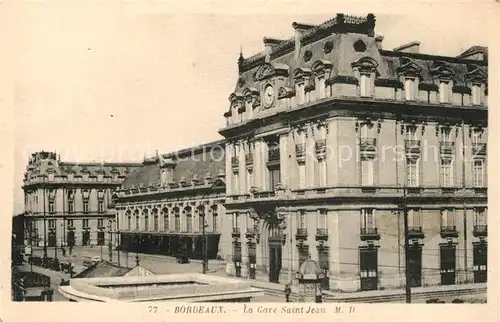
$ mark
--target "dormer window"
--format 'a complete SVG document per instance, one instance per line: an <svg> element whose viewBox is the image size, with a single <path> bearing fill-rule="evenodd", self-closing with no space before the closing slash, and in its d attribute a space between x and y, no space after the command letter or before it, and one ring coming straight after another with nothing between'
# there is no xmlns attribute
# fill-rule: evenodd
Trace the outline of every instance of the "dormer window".
<svg viewBox="0 0 500 322"><path fill-rule="evenodd" d="M89 174L87 173L83 173L82 178L83 176L83 181L88 181L89 179Z"/></svg>
<svg viewBox="0 0 500 322"><path fill-rule="evenodd" d="M448 81L441 81L440 84L439 89L440 99L440 103L449 103L449 87L450 85Z"/></svg>
<svg viewBox="0 0 500 322"><path fill-rule="evenodd" d="M479 84L473 84L472 87L471 93L472 99L471 97L472 105L481 105L482 103L481 96L481 92L482 86Z"/></svg>
<svg viewBox="0 0 500 322"><path fill-rule="evenodd" d="M98 174L97 176L97 180L98 182L102 182L103 180L103 174Z"/></svg>
<svg viewBox="0 0 500 322"><path fill-rule="evenodd" d="M74 179L74 174L73 173L69 173L67 176L68 181L73 181Z"/></svg>
<svg viewBox="0 0 500 322"><path fill-rule="evenodd" d="M413 78L406 78L404 84L405 96L405 100L410 101L415 101L416 99L416 88L415 79Z"/></svg>
<svg viewBox="0 0 500 322"><path fill-rule="evenodd" d="M54 173L49 173L48 176L48 181L50 181L50 182L54 181Z"/></svg>
<svg viewBox="0 0 500 322"><path fill-rule="evenodd" d="M370 74L364 73L363 72L360 76L360 95L363 97L368 97L372 96L372 89L371 78Z"/></svg>

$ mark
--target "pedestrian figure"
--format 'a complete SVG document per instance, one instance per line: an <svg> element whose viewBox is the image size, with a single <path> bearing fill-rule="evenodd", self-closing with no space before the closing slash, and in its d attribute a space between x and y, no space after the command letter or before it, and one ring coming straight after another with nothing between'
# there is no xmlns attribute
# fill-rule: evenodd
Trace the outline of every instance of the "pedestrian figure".
<svg viewBox="0 0 500 322"><path fill-rule="evenodd" d="M63 256L66 256L66 249L63 247L61 248Z"/></svg>
<svg viewBox="0 0 500 322"><path fill-rule="evenodd" d="M291 289L289 284L286 284L284 292L285 292L286 302L290 302L289 298L291 293Z"/></svg>
<svg viewBox="0 0 500 322"><path fill-rule="evenodd" d="M69 254L71 257L72 254L73 246L70 246L69 249Z"/></svg>

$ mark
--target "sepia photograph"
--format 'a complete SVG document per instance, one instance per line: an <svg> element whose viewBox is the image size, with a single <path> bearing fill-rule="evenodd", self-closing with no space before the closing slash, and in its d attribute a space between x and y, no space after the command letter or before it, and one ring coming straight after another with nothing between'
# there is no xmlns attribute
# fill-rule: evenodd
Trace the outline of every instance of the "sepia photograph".
<svg viewBox="0 0 500 322"><path fill-rule="evenodd" d="M455 10L446 20L441 9L389 14L359 7L351 12L327 5L317 14L286 11L267 14L162 12L138 12L123 5L102 4L86 11L78 6L37 4L22 6L15 23L14 122L14 196L11 232L11 302L143 303L151 306L186 303L170 309L170 313L225 313L224 303L241 303L240 313L335 314L335 305L345 303L344 311L355 311L352 305L365 303L458 304L489 304L488 211L488 150L493 143L488 138L488 84L489 14L478 10ZM260 303L280 304L274 309L265 309Z"/></svg>

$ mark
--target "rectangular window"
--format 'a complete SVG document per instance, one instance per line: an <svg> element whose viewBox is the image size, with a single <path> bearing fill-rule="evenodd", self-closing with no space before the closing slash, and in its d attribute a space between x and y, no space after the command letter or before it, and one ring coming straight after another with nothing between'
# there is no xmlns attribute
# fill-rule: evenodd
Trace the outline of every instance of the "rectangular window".
<svg viewBox="0 0 500 322"><path fill-rule="evenodd" d="M149 217L148 215L144 215L144 229L145 231L149 231Z"/></svg>
<svg viewBox="0 0 500 322"><path fill-rule="evenodd" d="M484 160L482 159L475 159L473 162L473 177L474 181L473 183L475 187L483 187L484 185Z"/></svg>
<svg viewBox="0 0 500 322"><path fill-rule="evenodd" d="M83 211L84 213L88 213L89 211L89 206L88 201L84 200L83 203Z"/></svg>
<svg viewBox="0 0 500 322"><path fill-rule="evenodd" d="M404 85L405 95L405 100L409 101L413 101L416 99L415 90L416 90L415 81L413 78L407 78L405 81Z"/></svg>
<svg viewBox="0 0 500 322"><path fill-rule="evenodd" d="M97 220L98 224L98 227L104 227L103 220L104 219L99 219Z"/></svg>
<svg viewBox="0 0 500 322"><path fill-rule="evenodd" d="M213 232L217 232L218 230L218 215L216 210L213 210L212 213L212 228Z"/></svg>
<svg viewBox="0 0 500 322"><path fill-rule="evenodd" d="M127 227L130 232L131 228L131 216L129 216L131 215L127 216Z"/></svg>
<svg viewBox="0 0 500 322"><path fill-rule="evenodd" d="M69 227L73 227L74 225L73 219L68 219L67 222L67 226ZM87 221L88 223L88 218ZM88 228L88 225L87 226Z"/></svg>
<svg viewBox="0 0 500 322"><path fill-rule="evenodd" d="M48 205L48 209L49 213L55 213L55 206L54 201L49 201Z"/></svg>
<svg viewBox="0 0 500 322"><path fill-rule="evenodd" d="M169 216L167 210L165 210L163 216L163 223L164 231L169 231Z"/></svg>
<svg viewBox="0 0 500 322"><path fill-rule="evenodd" d="M48 222L48 228L51 229L55 229L56 227L56 220L54 219L50 219Z"/></svg>
<svg viewBox="0 0 500 322"><path fill-rule="evenodd" d="M319 213L318 224L318 228L321 229L327 229L328 227L328 221L327 210L323 209L321 209L317 212Z"/></svg>
<svg viewBox="0 0 500 322"><path fill-rule="evenodd" d="M371 86L371 78L369 74L361 74L360 79L360 95L363 97L368 97L372 95Z"/></svg>
<svg viewBox="0 0 500 322"><path fill-rule="evenodd" d="M442 186L445 187L451 187L453 184L453 163L451 158L447 159L441 159L441 166Z"/></svg>
<svg viewBox="0 0 500 322"><path fill-rule="evenodd" d="M305 211L300 209L298 216L298 220L297 224L299 229L307 228L306 227Z"/></svg>
<svg viewBox="0 0 500 322"><path fill-rule="evenodd" d="M189 214L186 214L186 231L189 233L193 232L193 215L192 217L191 213L187 213Z"/></svg>
<svg viewBox="0 0 500 322"><path fill-rule="evenodd" d="M50 182L54 181L54 175L55 174L52 173L48 174L48 181L50 181Z"/></svg>
<svg viewBox="0 0 500 322"><path fill-rule="evenodd" d="M102 174L98 174L97 179L98 182L102 182L103 180L103 175Z"/></svg>
<svg viewBox="0 0 500 322"><path fill-rule="evenodd" d="M362 209L361 212L361 228L364 233L374 233L376 232L375 211L374 209Z"/></svg>
<svg viewBox="0 0 500 322"><path fill-rule="evenodd" d="M87 174L83 174L83 181L88 181L89 179L89 175Z"/></svg>
<svg viewBox="0 0 500 322"><path fill-rule="evenodd" d="M406 166L407 182L407 186L410 187L418 187L419 183L419 170L418 172L419 164L419 159L415 158L407 158L406 161L407 162Z"/></svg>
<svg viewBox="0 0 500 322"><path fill-rule="evenodd" d="M474 84L472 87L471 96L472 94L472 105L481 105L481 86L478 84Z"/></svg>
<svg viewBox="0 0 500 322"><path fill-rule="evenodd" d="M98 210L100 213L104 212L104 203L101 199L99 202L98 200Z"/></svg>
<svg viewBox="0 0 500 322"><path fill-rule="evenodd" d="M73 200L69 200L68 203L68 211L69 213L73 213L74 211L74 204Z"/></svg>
<svg viewBox="0 0 500 322"><path fill-rule="evenodd" d="M419 209L409 209L408 212L408 227L411 229L421 229L422 225L422 214Z"/></svg>
<svg viewBox="0 0 500 322"><path fill-rule="evenodd" d="M270 168L269 171L269 186L270 190L275 190L277 184L280 183L280 169L279 167L277 168Z"/></svg>
<svg viewBox="0 0 500 322"><path fill-rule="evenodd" d="M456 227L455 226L455 212L453 208L446 208L441 210L441 223L442 231L444 227L445 229L446 230L455 231Z"/></svg>
<svg viewBox="0 0 500 322"><path fill-rule="evenodd" d="M180 227L180 215L181 214L177 213L176 212L174 220L175 219L174 225L175 231L179 232L181 230Z"/></svg>
<svg viewBox="0 0 500 322"><path fill-rule="evenodd" d="M474 225L477 226L486 226L487 224L487 219L486 208L482 207L477 207L479 208L474 208Z"/></svg>
<svg viewBox="0 0 500 322"><path fill-rule="evenodd" d="M68 181L70 181L70 182L74 180L74 174L72 173L68 174L67 177Z"/></svg>
<svg viewBox="0 0 500 322"><path fill-rule="evenodd" d="M89 228L89 219L84 219L82 220L83 222L82 224L83 228Z"/></svg>
<svg viewBox="0 0 500 322"><path fill-rule="evenodd" d="M158 216L156 213L154 216L154 231L158 231L160 229L158 229L159 227Z"/></svg>
<svg viewBox="0 0 500 322"><path fill-rule="evenodd" d="M136 215L135 218L135 230L138 231L140 230L140 219L139 215Z"/></svg>
<svg viewBox="0 0 500 322"><path fill-rule="evenodd" d="M475 144L482 143L481 136L482 138L482 132L477 130L472 130L471 137L472 144Z"/></svg>
<svg viewBox="0 0 500 322"><path fill-rule="evenodd" d="M374 184L374 160L372 159L363 159L365 160L361 160L361 167L362 186L373 186Z"/></svg>

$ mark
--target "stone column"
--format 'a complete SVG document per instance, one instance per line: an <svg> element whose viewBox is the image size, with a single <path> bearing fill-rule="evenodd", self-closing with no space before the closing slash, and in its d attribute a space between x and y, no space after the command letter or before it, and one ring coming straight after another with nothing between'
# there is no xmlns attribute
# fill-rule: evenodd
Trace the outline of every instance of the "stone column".
<svg viewBox="0 0 500 322"><path fill-rule="evenodd" d="M241 242L242 254L241 273L241 277L244 278L248 278L248 269L249 261L247 239L245 238L245 234L247 230L249 218L247 213L240 213L239 217L240 217L241 236L240 238Z"/></svg>
<svg viewBox="0 0 500 322"><path fill-rule="evenodd" d="M266 142L262 141L261 142L261 172L260 170L261 176L261 186L264 191L271 190L275 187L269 187L269 182L268 178L269 174L268 172L266 162L267 164L268 147Z"/></svg>
<svg viewBox="0 0 500 322"><path fill-rule="evenodd" d="M337 131L337 125L335 120L329 120L326 126L328 128L326 140L326 166L328 170L326 182L328 186L336 185L338 182L338 177L337 173L338 169L338 164L337 160L338 156Z"/></svg>
<svg viewBox="0 0 500 322"><path fill-rule="evenodd" d="M315 187L315 165L316 161L315 154L315 141L312 127L308 125L307 129L306 142L306 177L307 175L306 184L307 188Z"/></svg>
<svg viewBox="0 0 500 322"><path fill-rule="evenodd" d="M254 184L257 188L261 189L262 187L262 146L261 148L262 143L263 143L261 139L256 139L255 141L254 154L254 168L253 172L254 178Z"/></svg>
<svg viewBox="0 0 500 322"><path fill-rule="evenodd" d="M280 180L283 185L288 188L289 184L289 170L290 164L289 151L289 133L284 133L279 136L280 153L280 175L281 179Z"/></svg>
<svg viewBox="0 0 500 322"><path fill-rule="evenodd" d="M232 167L231 162L233 147L232 143L227 142L225 146L225 161L226 183L226 195L229 196L232 194Z"/></svg>
<svg viewBox="0 0 500 322"><path fill-rule="evenodd" d="M247 149L246 148L246 143L245 145L243 141L240 141L239 144L239 178L239 195L247 193L246 179L247 175L246 165L245 158Z"/></svg>

